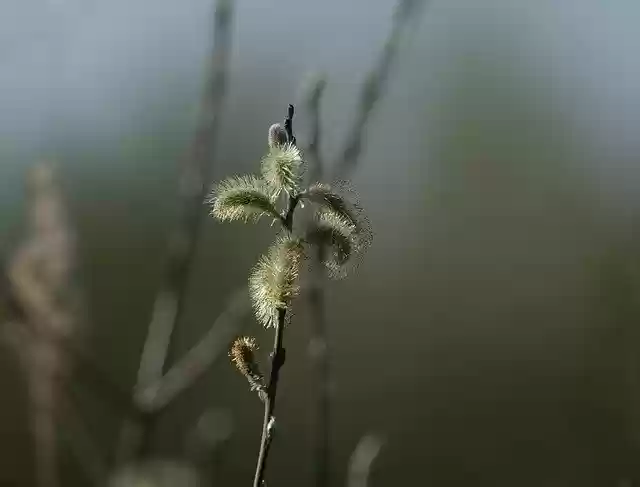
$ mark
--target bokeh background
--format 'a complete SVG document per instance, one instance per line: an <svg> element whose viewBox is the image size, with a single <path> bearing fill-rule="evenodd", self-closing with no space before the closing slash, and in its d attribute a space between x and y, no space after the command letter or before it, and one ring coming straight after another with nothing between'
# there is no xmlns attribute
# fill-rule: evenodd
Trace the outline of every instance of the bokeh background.
<svg viewBox="0 0 640 487"><path fill-rule="evenodd" d="M365 149L352 181L375 232L374 242L356 273L327 290L332 372L331 485L344 485L350 454L364 433L380 433L385 443L371 471L370 485L507 486L631 486L640 481L640 234L640 136L639 3L629 0L433 0L415 21L367 129ZM55 160L78 239L81 281L90 319L81 336L88 353L125 389L133 386L176 203L178 163L191 140L211 48L214 0L2 0L0 8L0 244L6 254L20 241L24 225L24 171L40 160ZM235 5L228 90L212 179L257 170L269 124L281 120L288 103L297 102L309 73L322 70L329 80L323 102L323 150L327 158L338 154L354 115L359 90L389 31L395 0L238 0ZM252 478L262 416L261 406L223 356L203 379L164 411L153 436L153 454L165 459L184 459L188 434L203 411L214 410L233 431L209 466L216 485L247 485ZM210 219L200 239L184 317L171 348L174 359L189 349L212 324L273 235L270 226L222 225ZM309 485L311 466L310 370L306 352L308 333L302 311L287 335L288 356L279 397L278 432L269 469L270 484ZM33 486L33 449L27 424L25 383L16 355L4 348L0 354L0 486ZM122 418L94 391L79 381L73 384L75 400L99 450L110 456ZM62 486L90 485L68 451L62 455ZM303 140L309 123L299 109L296 129ZM250 318L244 327L266 338Z"/></svg>

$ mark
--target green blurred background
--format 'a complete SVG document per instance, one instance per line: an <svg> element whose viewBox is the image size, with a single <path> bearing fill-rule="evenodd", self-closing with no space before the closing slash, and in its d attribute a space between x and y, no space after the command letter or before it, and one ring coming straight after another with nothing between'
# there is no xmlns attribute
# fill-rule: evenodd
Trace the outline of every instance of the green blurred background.
<svg viewBox="0 0 640 487"><path fill-rule="evenodd" d="M369 127L363 156L352 182L376 232L373 245L354 276L331 285L328 296L333 375L331 485L343 485L349 456L361 436L371 430L382 434L386 442L372 472L371 485L506 486L614 486L640 483L640 362L640 193L639 136L640 112L639 3L629 0L434 0L416 22ZM166 234L175 212L178 166L193 133L211 42L213 0L2 0L0 10L0 244L10 250L23 234L25 169L43 159L56 161L79 240L82 285L88 300L91 328L82 330L87 349L124 389L132 387L163 260ZM213 179L256 170L270 124L281 119L288 102L298 103L307 74L321 69L328 77L323 116L325 155L337 155L354 113L358 91L389 30L394 0L241 0L236 3L228 90ZM180 458L185 433L204 409L212 407L233 413L233 434L214 466L217 485L248 485L253 475L262 409L226 360L219 361L205 378L164 411L152 444L159 457ZM182 355L209 327L274 234L269 226L222 225L210 220L198 245L196 272L191 278L187 314L176 334L173 354ZM307 329L302 318L291 327L279 401L279 428L269 472L272 485L306 485L310 475L310 371L306 356ZM32 449L25 416L25 388L15 356L3 349L0 360L3 405L0 420L0 486L32 485ZM84 385L76 384L77 402L103 452L112 450L120 420ZM86 485L72 459L65 458L63 485ZM309 120L297 111L299 137L304 139Z"/></svg>

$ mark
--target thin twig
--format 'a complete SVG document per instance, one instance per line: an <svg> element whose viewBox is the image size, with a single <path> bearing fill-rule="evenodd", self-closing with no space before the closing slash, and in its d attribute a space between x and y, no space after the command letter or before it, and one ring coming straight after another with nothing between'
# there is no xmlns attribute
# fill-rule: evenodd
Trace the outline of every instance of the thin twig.
<svg viewBox="0 0 640 487"><path fill-rule="evenodd" d="M123 464L136 454L135 449L145 441L145 430L153 419L154 415L158 413L180 394L195 384L198 379L202 376L225 351L224 347L237 332L238 328L250 311L250 306L246 288L243 287L235 292L223 313L219 315L204 337L181 358L165 375L155 382L139 388L134 391L135 412L132 417L127 417L121 429L116 452L116 463Z"/></svg>
<svg viewBox="0 0 640 487"><path fill-rule="evenodd" d="M328 342L324 284L325 274L322 264L324 257L324 249L320 245L314 257L314 264L311 270L311 285L308 299L311 312L310 326L311 330L311 336L309 344L309 355L312 362L314 379L315 389L313 412L314 418L313 429L314 486L319 487L327 486L329 482L330 444L330 385L331 375Z"/></svg>
<svg viewBox="0 0 640 487"><path fill-rule="evenodd" d="M10 290L16 301L12 307L23 310L22 322L29 324L12 335L24 349L19 352L23 360L29 395L29 413L34 441L34 451L36 459L36 482L38 486L55 487L58 483L56 422L64 395L61 383L65 383L69 375L71 359L60 343L63 338L71 336L77 331L77 304L76 297L71 288L71 276L75 266L74 237L68 222L60 191L52 167L46 164L37 166L28 176L29 202L28 220L30 231L26 241L17 251L11 260L8 270Z"/></svg>
<svg viewBox="0 0 640 487"><path fill-rule="evenodd" d="M228 0L219 0L215 11L214 26L214 46L212 58L210 79L202 101L199 124L188 155L183 161L179 184L179 213L169 240L169 249L162 286L154 304L153 312L148 334L141 360L138 376L138 384L150 383L162 377L172 333L181 316L191 266L193 261L202 220L202 204L210 176L224 97L226 92L227 68L231 39L231 25L232 3Z"/></svg>
<svg viewBox="0 0 640 487"><path fill-rule="evenodd" d="M326 487L329 481L330 443L330 401L331 373L325 308L324 271L322 267L323 251L321 246L314 257L308 301L311 333L309 351L315 378L312 382L316 387L313 428L314 446L314 467L313 482L315 487ZM426 0L399 0L393 19L392 26L378 59L365 79L359 98L356 116L351 126L348 130L345 145L333 167L333 180L345 179L357 166L360 159L365 131L372 114L382 97L384 88L398 53L399 40L411 20L416 17ZM311 133L307 151L313 164L310 172L311 182L321 180L327 170L323 163L321 153L321 127L320 105L326 82L322 79L318 79L312 89L307 104L311 121Z"/></svg>
<svg viewBox="0 0 640 487"><path fill-rule="evenodd" d="M89 329L78 315L80 310L79 296L72 287L71 276L75 266L74 239L63 208L61 194L50 166L42 165L36 168L30 177L33 200L29 217L33 232L25 244L19 248L2 274L2 302L11 320L2 324L2 335L15 346L28 373L36 458L36 476L38 485L52 486L57 484L56 463L57 435L68 445L78 465L84 468L95 483L104 476L105 460L90 435L82 426L80 412L75 408L71 394L70 364L74 364L78 378L85 377L86 383L100 390L101 396L113 406L129 414L135 411L130 396L114 383L77 340L77 329Z"/></svg>
<svg viewBox="0 0 640 487"><path fill-rule="evenodd" d="M271 368L269 382L267 389L267 393L264 398L264 413L261 439L259 453L253 485L255 487L260 487L263 485L264 475L266 469L269 450L271 442L275 420L274 416L277 392L280 370L284 363L286 354L285 350L282 346L283 338L284 325L286 313L286 309L279 309L278 323L275 330L274 337L273 349L271 353Z"/></svg>
<svg viewBox="0 0 640 487"><path fill-rule="evenodd" d="M384 443L377 435L369 434L362 437L353 452L350 460L348 472L347 487L367 487L372 465L379 453Z"/></svg>
<svg viewBox="0 0 640 487"><path fill-rule="evenodd" d="M322 264L324 251L323 246L318 246L313 256L307 297L309 310L310 334L308 349L314 380L310 381L314 386L312 404L312 431L313 485L320 487L328 486L328 473L330 434L329 425L330 420L329 387L330 372L326 332L325 298L324 287L325 272ZM311 183L322 180L325 169L321 149L322 134L321 119L321 103L326 83L325 78L318 76L312 84L305 103L310 121L310 136L305 155L309 162L309 179ZM303 224L309 230L314 223L313 217L307 213Z"/></svg>
<svg viewBox="0 0 640 487"><path fill-rule="evenodd" d="M389 77L398 55L401 40L410 22L417 17L426 0L399 0L393 16L391 29L380 53L373 67L365 78L360 94L355 118L347 134L346 143L334 167L333 180L345 178L354 170L358 163L362 150L365 131L372 114L382 98Z"/></svg>
<svg viewBox="0 0 640 487"><path fill-rule="evenodd" d="M321 180L323 169L323 163L321 150L322 138L321 115L321 101L326 85L326 81L322 76L315 79L306 101L306 106L310 122L310 135L305 154L310 164L309 175L309 179L312 183Z"/></svg>
<svg viewBox="0 0 640 487"><path fill-rule="evenodd" d="M210 177L212 162L215 152L219 125L222 118L222 108L226 92L228 63L231 48L232 0L218 0L214 16L214 45L210 69L210 75L201 105L199 123L189 152L182 165L179 184L179 209L174 228L170 234L168 255L161 287L154 304L152 316L143 350L135 389L140 390L162 381L164 371L169 352L173 332L184 311L184 299L188 290L188 281L195 258L197 243L202 224L202 204ZM145 441L151 433L155 420L155 416L148 418L143 427L142 445L129 445L128 449L142 455L145 448ZM124 461L126 455L120 453L119 458ZM122 430L125 437L127 427Z"/></svg>
<svg viewBox="0 0 640 487"><path fill-rule="evenodd" d="M219 315L205 336L159 380L136 391L136 403L144 412L152 412L160 410L186 389L193 385L218 358L226 355L226 346L237 332L238 324L250 313L251 309L246 288L244 287L235 292L223 313Z"/></svg>
<svg viewBox="0 0 640 487"><path fill-rule="evenodd" d="M253 487L262 487L275 423L274 415L280 371L285 362L286 352L283 347L284 331L286 315L286 308L279 308L278 313L278 322L275 329L273 346L271 354L271 366L269 379L266 392L264 396L264 414L260 446ZM299 201L299 195L290 195L283 223L285 231L290 234L293 227L293 215ZM293 121L294 109L293 105L289 105L284 125L289 143L296 144L296 139L293 133Z"/></svg>

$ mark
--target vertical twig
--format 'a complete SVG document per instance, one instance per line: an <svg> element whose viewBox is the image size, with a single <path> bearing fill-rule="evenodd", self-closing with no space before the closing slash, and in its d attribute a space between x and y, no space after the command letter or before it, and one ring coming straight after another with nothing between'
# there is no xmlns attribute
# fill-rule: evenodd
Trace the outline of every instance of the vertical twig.
<svg viewBox="0 0 640 487"><path fill-rule="evenodd" d="M336 164L333 180L345 178L354 170L358 163L362 150L365 131L372 114L382 98L389 77L397 59L401 40L411 21L417 17L427 0L399 0L396 6L392 20L391 30L373 67L365 78L360 95L355 118L347 134L346 143Z"/></svg>
<svg viewBox="0 0 640 487"><path fill-rule="evenodd" d="M228 63L231 43L231 29L233 4L232 0L218 0L215 8L213 36L214 44L209 77L202 101L198 126L190 150L182 164L179 185L179 208L174 229L170 232L167 260L161 286L153 306L152 318L150 323L141 358L136 387L136 391L160 380L168 357L172 334L181 317L191 269L194 263L197 243L202 223L202 205L210 176L212 163L216 147L218 129L222 116L222 108L226 91ZM123 428L121 446L119 456L121 461L132 455L144 454L157 414L148 414L140 436L131 430L136 428L131 424Z"/></svg>
<svg viewBox="0 0 640 487"><path fill-rule="evenodd" d="M314 385L312 413L313 419L312 431L313 444L312 449L314 486L320 487L328 485L328 474L330 433L329 426L330 418L329 389L330 373L326 331L325 298L323 286L325 275L322 263L324 250L323 246L318 246L313 257L308 296L308 304L310 311L310 338L308 351L312 364L314 380L310 381ZM321 151L322 134L321 123L321 102L326 84L325 78L319 77L312 86L306 103L310 119L310 138L305 153L310 163L309 179L312 183L323 178L324 166ZM308 229L314 223L309 215L304 222Z"/></svg>
<svg viewBox="0 0 640 487"><path fill-rule="evenodd" d="M26 373L29 396L29 414L34 441L36 484L42 487L53 487L58 486L56 421L59 415L63 393L61 385L67 380L71 360L60 343L76 332L77 325L75 296L71 289L71 276L75 266L74 239L68 223L60 192L51 166L44 164L36 167L28 176L29 204L28 220L30 227L28 239L17 251L10 263L8 273L12 292L28 326L22 327L16 338L20 337L24 349L20 351Z"/></svg>
<svg viewBox="0 0 640 487"><path fill-rule="evenodd" d="M280 370L285 361L286 352L282 345L283 341L283 335L286 313L286 309L279 309L278 323L275 330L273 348L271 354L271 368L267 392L264 399L264 413L262 431L259 453L253 485L255 487L262 487L272 436L272 431L275 421L274 414Z"/></svg>
<svg viewBox="0 0 640 487"><path fill-rule="evenodd" d="M315 389L313 411L314 419L313 430L314 486L319 487L326 487L329 481L330 445L330 397L331 375L329 350L328 345L326 311L324 285L325 274L322 265L324 258L324 249L319 245L314 258L314 264L311 271L311 284L308 297L309 307L311 311L311 337L309 345L309 354L313 367Z"/></svg>
<svg viewBox="0 0 640 487"><path fill-rule="evenodd" d="M57 452L58 436L69 448L77 463L85 472L95 486L103 481L105 469L105 457L84 427L80 412L74 405L69 378L71 363L76 372L99 391L110 404L128 413L132 411L131 396L120 389L98 365L77 340L76 329L86 329L86 323L81 323L78 316L79 306L70 279L75 263L73 239L62 208L61 195L53 179L52 168L42 164L30 174L30 211L29 218L32 230L28 240L18 250L1 274L1 290L3 305L10 319L2 324L1 331L4 339L15 349L27 375L30 395L30 413L35 444L37 485L51 486L57 483Z"/></svg>
<svg viewBox="0 0 640 487"><path fill-rule="evenodd" d="M136 391L135 403L140 410L147 413L157 411L164 407L185 390L197 381L219 356L224 356L226 346L237 332L238 325L250 311L250 306L247 290L243 287L235 292L227 303L224 311L220 314L200 341L195 345L178 361L169 370L162 378Z"/></svg>
<svg viewBox="0 0 640 487"><path fill-rule="evenodd" d="M312 183L321 180L324 165L321 152L322 137L321 116L321 103L326 85L326 78L319 76L314 81L312 85L306 101L306 106L310 120L310 130L309 139L305 154L310 163L309 178Z"/></svg>
<svg viewBox="0 0 640 487"><path fill-rule="evenodd" d="M381 439L374 435L370 434L362 437L353 452L350 461L348 471L347 487L367 487L372 465L379 453L382 447L383 443Z"/></svg>
<svg viewBox="0 0 640 487"><path fill-rule="evenodd" d="M310 317L311 337L309 347L309 353L314 371L316 391L314 402L314 475L313 486L318 487L326 487L329 482L330 444L330 397L331 377L325 306L324 273L322 269L323 249L319 248L314 258L308 303ZM360 95L355 118L347 133L345 145L333 167L332 181L346 178L357 166L360 159L365 131L372 114L382 97L385 86L398 53L399 41L411 19L415 17L426 0L399 0L392 21L392 26L384 45L373 67L365 79ZM324 172L328 172L322 161L321 146L320 104L325 85L324 80L318 80L312 90L307 103L311 120L311 134L307 152L313 164L310 174L313 182L322 179Z"/></svg>
<svg viewBox="0 0 640 487"><path fill-rule="evenodd" d="M275 329L273 346L271 354L271 368L266 393L264 397L264 414L260 446L253 487L262 487L265 473L275 420L274 415L280 371L285 362L286 352L283 346L284 331L286 315L286 308L280 308L278 312L278 322ZM286 211L283 218L283 224L286 232L291 233L293 225L293 215L299 199L298 195L290 195ZM297 143L292 126L294 111L293 105L289 105L284 125L288 141L293 144Z"/></svg>
<svg viewBox="0 0 640 487"><path fill-rule="evenodd" d="M161 377L167 357L171 335L180 316L196 245L202 221L201 212L207 184L209 180L226 85L227 62L230 46L231 1L219 0L216 8L214 20L214 46L211 67L211 74L202 102L199 122L193 142L187 157L183 160L179 184L179 209L174 228L170 235L167 261L160 291L154 304L152 318L139 369L138 382L144 384Z"/></svg>

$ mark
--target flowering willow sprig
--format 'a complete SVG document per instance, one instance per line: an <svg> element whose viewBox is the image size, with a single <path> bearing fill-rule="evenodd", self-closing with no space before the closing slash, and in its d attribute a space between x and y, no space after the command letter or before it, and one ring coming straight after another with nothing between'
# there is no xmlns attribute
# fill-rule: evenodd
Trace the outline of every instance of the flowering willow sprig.
<svg viewBox="0 0 640 487"><path fill-rule="evenodd" d="M316 183L301 189L304 162L303 154L297 146L292 127L293 109L291 104L284 125L272 124L268 131L268 149L260 164L260 175L237 176L226 179L213 188L207 201L211 208L210 215L222 221L257 221L265 215L280 223L281 231L276 240L251 271L248 282L251 300L257 321L266 328L275 330L268 381L261 372L254 353L258 346L255 338L247 336L237 338L231 346L229 354L234 365L249 383L251 390L256 391L263 402L265 411L259 455L253 487L262 487L275 420L274 411L280 370L285 360L283 341L285 324L289 322L293 300L300 292L299 282L303 263L308 255L307 247L312 246L322 250L322 260L332 276L337 277L344 275L348 264L367 247L371 240L367 221L358 205L350 201L331 185ZM314 223L301 235L294 235L293 219L296 208L302 208L303 201L307 201L315 214Z"/></svg>

